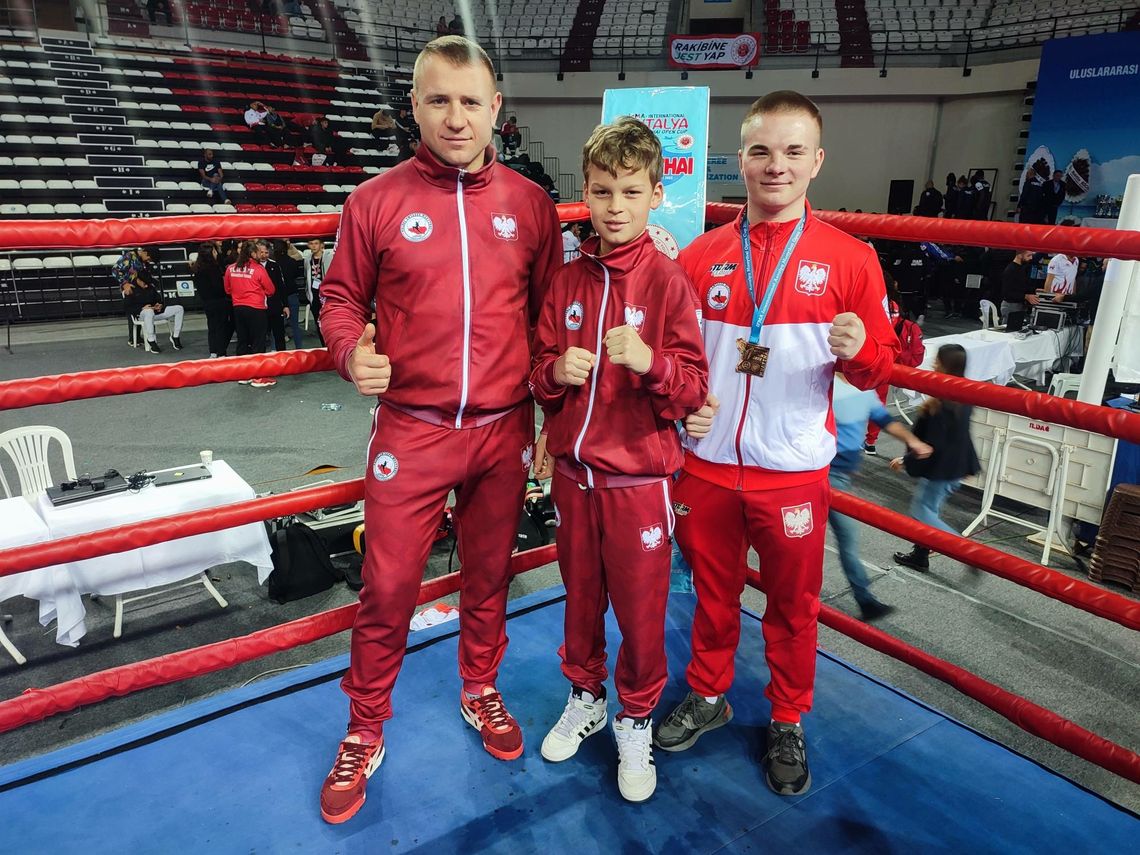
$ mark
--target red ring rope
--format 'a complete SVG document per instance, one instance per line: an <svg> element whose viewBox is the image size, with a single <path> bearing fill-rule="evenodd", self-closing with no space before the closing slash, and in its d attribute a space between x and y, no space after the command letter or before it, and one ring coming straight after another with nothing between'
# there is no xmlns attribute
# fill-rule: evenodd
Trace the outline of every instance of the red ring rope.
<svg viewBox="0 0 1140 855"><path fill-rule="evenodd" d="M8 549L0 551L0 577L55 564L63 564L144 547L173 540L284 516L331 505L355 502L363 498L363 477L347 481L172 515Z"/></svg>
<svg viewBox="0 0 1140 855"><path fill-rule="evenodd" d="M0 225L0 250L35 249L110 248L148 244L190 242L213 239L263 237L293 238L334 234L339 224L339 214L188 216L118 219L49 220L10 219ZM820 219L852 234L901 241L927 241L1017 249L1030 248L1046 252L1140 260L1140 232L1082 227L1047 226L986 221L928 218L910 216L818 211ZM739 213L740 205L724 203L708 203L705 216L712 222L727 222ZM589 215L583 203L566 203L558 206L560 220L565 222L585 220Z"/></svg>
<svg viewBox="0 0 1140 855"><path fill-rule="evenodd" d="M0 382L0 411L84 399L166 389L176 389L263 376L279 376L333 370L332 360L327 350L321 348L217 359L188 360L176 363L136 366L12 380Z"/></svg>
<svg viewBox="0 0 1140 855"><path fill-rule="evenodd" d="M825 604L821 604L819 619L821 623L869 647L903 662L949 685L998 713L1022 729L1133 782L1140 783L1140 756L1126 748L1084 728L1050 710L1012 693L960 667L927 653ZM748 582L754 587L759 587L758 574Z"/></svg>
<svg viewBox="0 0 1140 855"><path fill-rule="evenodd" d="M0 410L13 409L83 399L164 389L175 389L260 376L277 376L333 369L331 358L323 348L216 360L192 360L178 363L83 372L0 382ZM895 365L890 379L896 386L1091 431L1140 443L1140 415L1057 397Z"/></svg>
<svg viewBox="0 0 1140 855"><path fill-rule="evenodd" d="M1134 442L1140 444L1140 414L1081 402L1065 398L966 379L896 364L892 370L891 383L898 387L910 389L930 395L1020 415L1039 421L1056 423Z"/></svg>
<svg viewBox="0 0 1140 855"><path fill-rule="evenodd" d="M0 703L0 732L105 698L206 673L348 629L356 606L351 605L246 636L99 673ZM254 217L198 217L95 221L12 221L0 225L0 248L106 246L259 235L291 237L332 232L337 215ZM1027 730L1131 780L1140 782L1140 757L1027 700L823 605L819 619L826 624L956 687ZM274 375L331 369L327 352L314 351L230 360L224 365L207 361L0 383L0 409L245 378L253 373ZM853 233L899 240L933 239L951 243L1039 249L1131 259L1140 258L1140 235L1130 232L821 212L821 218ZM1136 628L1136 604L1021 559L927 527L843 493L835 493L836 509L1079 607ZM957 400L982 401L1007 411L1135 440L1140 439L1140 417L1058 399L895 367L894 383ZM181 537L360 497L359 480L167 518L181 525ZM0 575L120 551L168 539L142 533L138 524L0 553ZM457 573L424 585L421 603L455 590ZM707 209L710 219L730 219L740 208L714 204ZM586 208L579 204L559 208L564 220L583 219ZM553 547L522 554L541 564L550 559ZM511 565L520 573L528 559L519 559ZM758 587L759 574L751 573L748 582Z"/></svg>
<svg viewBox="0 0 1140 855"><path fill-rule="evenodd" d="M131 664L116 667L47 687L29 689L17 697L0 703L0 733L52 716L114 697L207 674L321 639L351 628L360 604L353 603L341 607L261 630L242 637L225 640ZM458 571L422 584L417 604L421 605L459 591L460 575ZM555 547L551 545L513 555L511 561L512 576L555 560Z"/></svg>
<svg viewBox="0 0 1140 855"><path fill-rule="evenodd" d="M911 541L1062 602L1134 630L1140 630L1140 602L1131 599L983 544L931 527L909 517L841 491L832 491L832 510L861 521L880 530Z"/></svg>

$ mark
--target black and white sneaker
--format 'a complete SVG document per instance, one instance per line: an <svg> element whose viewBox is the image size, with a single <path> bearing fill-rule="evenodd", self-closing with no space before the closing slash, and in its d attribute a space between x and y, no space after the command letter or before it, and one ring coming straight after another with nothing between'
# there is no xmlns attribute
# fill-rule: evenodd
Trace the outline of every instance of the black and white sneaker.
<svg viewBox="0 0 1140 855"><path fill-rule="evenodd" d="M767 751L761 760L767 784L772 791L780 795L799 795L807 792L811 784L811 778L806 757L806 744L802 727L798 724L789 724L772 721L767 732Z"/></svg>
<svg viewBox="0 0 1140 855"><path fill-rule="evenodd" d="M655 765L652 753L652 720L648 717L637 719L620 716L614 720L613 729L618 752L618 784L620 793L627 801L638 802L647 800L655 791L656 783Z"/></svg>
<svg viewBox="0 0 1140 855"><path fill-rule="evenodd" d="M180 337L176 336L172 336L170 340L173 348L175 351L179 351L183 349Z"/></svg>
<svg viewBox="0 0 1140 855"><path fill-rule="evenodd" d="M865 443L863 447L864 453L869 456L876 456L877 452L876 445L867 443Z"/></svg>
<svg viewBox="0 0 1140 855"><path fill-rule="evenodd" d="M551 762L561 762L575 755L584 739L602 729L607 721L607 705L605 695L595 699L588 691L574 687L571 692L564 710L559 719L543 740L541 750L542 757Z"/></svg>
<svg viewBox="0 0 1140 855"><path fill-rule="evenodd" d="M156 340L150 340L146 342L145 349L148 352L160 353L162 352Z"/></svg>

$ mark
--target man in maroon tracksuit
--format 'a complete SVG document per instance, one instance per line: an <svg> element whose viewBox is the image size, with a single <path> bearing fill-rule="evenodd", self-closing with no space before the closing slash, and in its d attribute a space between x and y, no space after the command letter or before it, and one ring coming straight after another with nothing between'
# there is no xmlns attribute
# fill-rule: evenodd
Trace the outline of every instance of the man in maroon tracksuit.
<svg viewBox="0 0 1140 855"><path fill-rule="evenodd" d="M637 802L651 797L657 781L652 756L652 714L667 680L664 637L673 527L670 482L683 460L675 421L701 409L707 394L707 368L693 287L679 265L659 252L646 230L649 213L662 199L660 143L642 121L629 117L595 129L583 150L584 194L597 235L583 243L580 257L557 272L546 296L537 332L532 391L548 415L546 448L556 460L552 493L557 508L559 565L566 588L565 641L560 653L571 690L564 712L542 743L542 755L554 763L571 758L586 737L601 730L607 720L605 626L607 602L612 603L622 638L614 682L622 708L612 725L618 750L618 785L623 798ZM540 469L547 466L540 442Z"/></svg>
<svg viewBox="0 0 1140 855"><path fill-rule="evenodd" d="M364 586L351 640L351 665L342 685L350 700L350 726L321 794L322 817L335 824L350 819L364 802L366 782L384 756L383 722L391 716L390 697L404 654L409 627L431 543L450 491L456 490L455 520L461 566L459 669L463 684L461 711L494 757L511 760L522 753L522 732L494 686L506 642L505 619L510 560L533 446L534 414L527 387L530 330L537 319L542 289L562 260L559 224L552 202L536 184L498 164L490 140L501 99L490 60L478 46L462 37L449 35L428 44L417 59L413 77L412 106L424 140L415 158L357 187L344 205L334 260L322 285L321 328L338 371L363 394L380 396L368 450L364 519L370 538L363 570ZM374 299L377 321L369 324Z"/></svg>

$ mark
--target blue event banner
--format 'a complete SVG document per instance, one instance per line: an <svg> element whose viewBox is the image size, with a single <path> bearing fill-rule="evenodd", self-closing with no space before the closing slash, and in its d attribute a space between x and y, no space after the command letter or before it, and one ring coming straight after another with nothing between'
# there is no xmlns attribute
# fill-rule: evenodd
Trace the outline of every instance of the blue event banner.
<svg viewBox="0 0 1140 855"><path fill-rule="evenodd" d="M1046 181L1054 170L1061 171L1066 196L1058 217L1112 218L1117 215L1128 175L1140 172L1140 30L1051 40L1044 45L1037 78L1026 160L1020 183L1021 187L1033 171Z"/></svg>
<svg viewBox="0 0 1140 855"><path fill-rule="evenodd" d="M672 257L704 231L705 216L709 110L709 87L660 87L651 88L609 89L604 92L602 121L607 124L623 116L632 116L642 121L656 134L662 145L664 162L662 182L665 190L664 203L650 215L650 232L659 250Z"/></svg>

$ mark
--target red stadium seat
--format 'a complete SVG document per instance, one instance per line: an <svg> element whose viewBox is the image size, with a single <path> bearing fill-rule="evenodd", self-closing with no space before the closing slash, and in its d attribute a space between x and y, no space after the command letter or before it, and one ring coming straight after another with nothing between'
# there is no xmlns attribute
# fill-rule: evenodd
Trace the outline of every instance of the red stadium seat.
<svg viewBox="0 0 1140 855"><path fill-rule="evenodd" d="M237 213L251 213L255 212L257 206L250 204L239 204L235 206Z"/></svg>
<svg viewBox="0 0 1140 855"><path fill-rule="evenodd" d="M258 213L277 213L277 206L272 204L260 204L256 206L255 211Z"/></svg>

